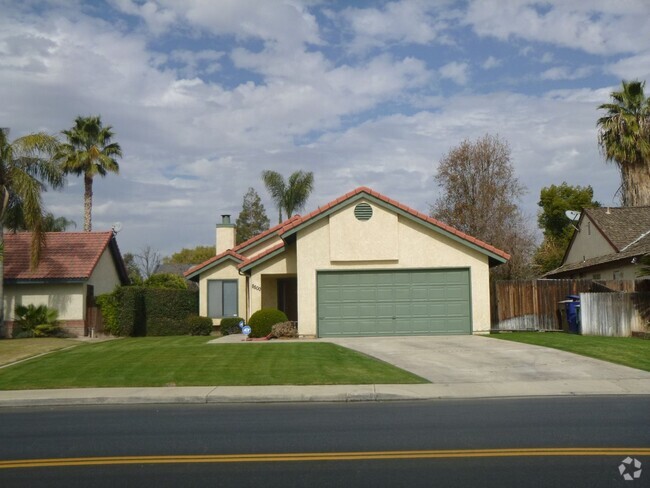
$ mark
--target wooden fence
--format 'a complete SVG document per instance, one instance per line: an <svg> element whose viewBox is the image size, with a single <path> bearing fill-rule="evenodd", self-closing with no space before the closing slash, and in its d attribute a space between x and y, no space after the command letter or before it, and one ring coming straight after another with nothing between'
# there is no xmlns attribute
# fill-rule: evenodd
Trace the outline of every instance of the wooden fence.
<svg viewBox="0 0 650 488"><path fill-rule="evenodd" d="M491 293L491 309L492 329L499 330L562 330L562 314L563 306L560 302L566 299L567 295L577 295L588 292L602 292L623 291L634 292L637 288L637 282L630 280L604 281L563 279L559 280L504 281L493 283Z"/></svg>
<svg viewBox="0 0 650 488"><path fill-rule="evenodd" d="M633 332L647 332L650 321L650 293L619 293L580 293L581 330L583 335L591 335L625 337L631 336Z"/></svg>

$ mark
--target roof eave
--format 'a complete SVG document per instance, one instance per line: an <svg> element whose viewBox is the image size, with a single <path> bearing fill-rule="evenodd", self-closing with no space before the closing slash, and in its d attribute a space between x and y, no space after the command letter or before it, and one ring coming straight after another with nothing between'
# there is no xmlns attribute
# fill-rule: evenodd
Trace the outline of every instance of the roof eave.
<svg viewBox="0 0 650 488"><path fill-rule="evenodd" d="M277 256L285 251L287 247L283 246L259 258L254 260L238 269L242 272L246 272L263 263Z"/></svg>
<svg viewBox="0 0 650 488"><path fill-rule="evenodd" d="M184 274L184 277L189 280L194 280L199 277L199 275L212 268L219 265L228 260L232 260L237 264L244 262L231 254L227 254L222 257L206 265L195 270L190 273Z"/></svg>

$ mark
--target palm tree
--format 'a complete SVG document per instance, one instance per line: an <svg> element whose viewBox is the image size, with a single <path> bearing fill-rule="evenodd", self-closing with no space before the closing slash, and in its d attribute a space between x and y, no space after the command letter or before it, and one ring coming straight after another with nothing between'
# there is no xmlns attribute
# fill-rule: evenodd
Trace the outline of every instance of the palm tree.
<svg viewBox="0 0 650 488"><path fill-rule="evenodd" d="M8 210L13 207L20 208L26 227L32 231L31 252L31 267L37 267L45 237L43 226L43 209L41 193L46 190L46 184L58 189L63 185L64 179L61 170L52 157L57 151L59 143L55 137L42 133L31 134L16 139L10 143L7 129L0 129L0 326L4 320L4 291L3 287L4 263L4 231Z"/></svg>
<svg viewBox="0 0 650 488"><path fill-rule="evenodd" d="M67 143L62 144L60 152L57 157L61 159L62 168L65 173L72 173L78 176L84 175L84 231L92 231L92 211L93 179L96 175L105 176L108 172L119 173L119 166L115 158L123 156L118 143L110 143L114 134L111 126L103 127L100 116L93 116L87 117L77 116L74 127L63 132L67 139Z"/></svg>
<svg viewBox="0 0 650 488"><path fill-rule="evenodd" d="M602 151L608 161L616 162L621 173L621 185L622 205L627 206L635 206L650 205L650 98L646 98L644 92L645 82L633 81L623 81L621 91L615 91L610 94L614 102L600 105L599 109L606 110L608 114L598 119L597 125L599 129L598 141Z"/></svg>
<svg viewBox="0 0 650 488"><path fill-rule="evenodd" d="M291 175L286 183L284 179L280 174L274 171L268 170L262 173L263 181L279 211L279 223L282 223L282 212L285 211L288 219L296 212L303 209L311 192L313 191L314 181L313 172L296 171Z"/></svg>

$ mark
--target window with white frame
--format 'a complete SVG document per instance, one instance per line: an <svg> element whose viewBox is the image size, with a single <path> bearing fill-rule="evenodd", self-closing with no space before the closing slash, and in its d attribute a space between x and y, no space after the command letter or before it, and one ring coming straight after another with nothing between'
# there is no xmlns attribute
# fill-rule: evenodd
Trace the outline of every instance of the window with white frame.
<svg viewBox="0 0 650 488"><path fill-rule="evenodd" d="M212 318L233 317L238 315L238 285L237 280L208 280L208 316Z"/></svg>

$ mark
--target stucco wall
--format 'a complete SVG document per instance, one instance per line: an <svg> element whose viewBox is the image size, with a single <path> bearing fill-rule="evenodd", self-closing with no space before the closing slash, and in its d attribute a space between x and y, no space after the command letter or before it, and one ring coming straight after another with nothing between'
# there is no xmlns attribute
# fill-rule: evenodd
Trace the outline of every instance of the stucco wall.
<svg viewBox="0 0 650 488"><path fill-rule="evenodd" d="M85 284L22 284L18 285L4 285L4 300L5 320L14 321L14 309L18 304L27 305L32 304L36 306L45 305L59 311L59 320L84 320L85 311L84 298Z"/></svg>
<svg viewBox="0 0 650 488"><path fill-rule="evenodd" d="M398 219L396 214L374 205L370 205L373 211L372 217L366 221L361 221L356 218L353 209L360 203L370 203L363 200L356 203L346 210L335 213L329 218L329 232L330 246L329 250L331 261L345 262L350 261L376 261L399 260L399 247L398 242L399 238Z"/></svg>
<svg viewBox="0 0 650 488"><path fill-rule="evenodd" d="M579 231L575 237L564 264L569 264L578 263L588 259L616 252L609 242L604 238L600 232L585 214L585 216L580 224Z"/></svg>
<svg viewBox="0 0 650 488"><path fill-rule="evenodd" d="M116 285L120 285L121 284L119 276L116 269L114 261L109 249L107 247L102 254L87 284L94 286L94 295L97 296L106 293L112 292Z"/></svg>
<svg viewBox="0 0 650 488"><path fill-rule="evenodd" d="M275 278L279 276L295 275L297 271L296 264L296 248L295 244L288 244L285 251L267 261L262 263L251 270L250 283L251 284L250 309L251 314L264 307L277 307L277 283L272 280L263 279L264 276L271 276Z"/></svg>
<svg viewBox="0 0 650 488"><path fill-rule="evenodd" d="M208 280L238 280L238 315L241 317L246 317L247 302L246 283L246 278L240 275L235 263L231 261L227 261L206 271L200 275L199 284L200 301L199 312L200 316L208 316L208 299L207 301ZM221 318L213 319L213 325L220 325Z"/></svg>
<svg viewBox="0 0 650 488"><path fill-rule="evenodd" d="M408 219L399 216L396 232L398 237L398 260L343 262L331 262L330 257L330 235L328 224L330 219L326 218L298 232L296 245L297 257L299 333L302 335L317 335L317 318L316 273L321 270L368 269L449 268L465 267L470 269L472 312L472 327L474 332L487 332L490 328L489 277L488 257L483 254ZM361 240L355 244L361 248L379 247L383 246L383 239ZM354 204L338 212L353 212ZM359 224L372 224L372 219L367 222L359 222ZM330 217L335 219L340 217L335 214Z"/></svg>

